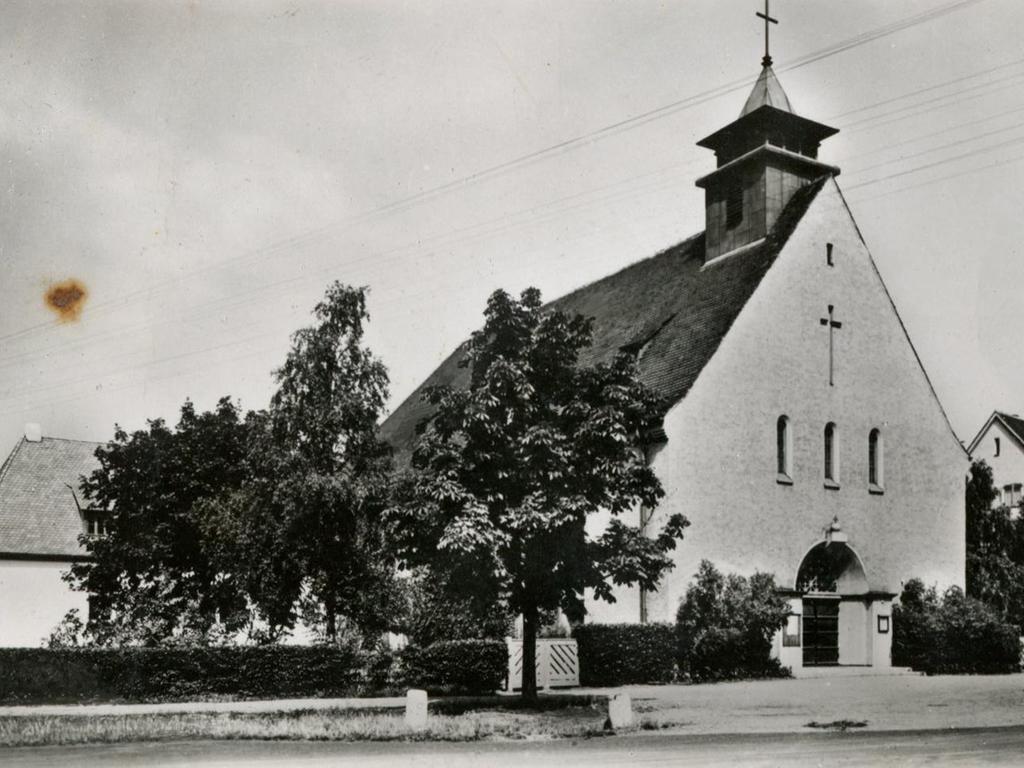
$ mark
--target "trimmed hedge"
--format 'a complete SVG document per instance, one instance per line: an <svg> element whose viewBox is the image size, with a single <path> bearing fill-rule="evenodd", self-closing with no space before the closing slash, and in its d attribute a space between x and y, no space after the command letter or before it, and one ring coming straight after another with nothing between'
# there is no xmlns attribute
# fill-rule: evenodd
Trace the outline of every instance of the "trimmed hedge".
<svg viewBox="0 0 1024 768"><path fill-rule="evenodd" d="M676 674L675 660L677 651L675 626L665 623L646 624L585 624L576 627L572 633L578 644L581 684L585 686L614 686L626 684L663 683L674 681Z"/></svg>
<svg viewBox="0 0 1024 768"><path fill-rule="evenodd" d="M98 699L161 700L223 695L258 697L337 695L353 693L363 680L365 659L351 650L324 647L278 646L240 647L32 649L0 649L0 701L78 701Z"/></svg>
<svg viewBox="0 0 1024 768"><path fill-rule="evenodd" d="M931 674L1001 674L1021 671L1021 640L1016 627L1001 620L993 609L980 601L967 596L957 587L949 588L940 599L934 588L926 589L920 579L912 579L907 583L893 612L894 635L892 657L895 666L907 666Z"/></svg>
<svg viewBox="0 0 1024 768"><path fill-rule="evenodd" d="M474 693L490 693L503 686L506 678L508 666L508 650L504 640L468 639L438 642L423 648L407 647L401 654L401 678L407 685L434 690L454 691Z"/></svg>
<svg viewBox="0 0 1024 768"><path fill-rule="evenodd" d="M180 700L220 696L255 698L348 696L395 690L397 685L488 694L503 686L508 662L506 643L492 640L462 640L437 643L425 648L409 647L396 656L386 651L369 654L325 646L267 646L159 648L0 649L0 703L77 702L104 700L153 701Z"/></svg>

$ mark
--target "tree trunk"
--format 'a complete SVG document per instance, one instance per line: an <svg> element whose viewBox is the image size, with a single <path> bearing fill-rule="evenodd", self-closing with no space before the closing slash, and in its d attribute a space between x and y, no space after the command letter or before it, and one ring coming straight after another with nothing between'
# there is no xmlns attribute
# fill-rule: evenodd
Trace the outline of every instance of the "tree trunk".
<svg viewBox="0 0 1024 768"><path fill-rule="evenodd" d="M325 602L326 624L326 634L331 644L335 644L337 637L336 612L335 602L333 593L329 593Z"/></svg>
<svg viewBox="0 0 1024 768"><path fill-rule="evenodd" d="M536 648L536 644L539 616L536 606L531 606L523 610L523 655L522 678L522 696L524 700L537 701Z"/></svg>

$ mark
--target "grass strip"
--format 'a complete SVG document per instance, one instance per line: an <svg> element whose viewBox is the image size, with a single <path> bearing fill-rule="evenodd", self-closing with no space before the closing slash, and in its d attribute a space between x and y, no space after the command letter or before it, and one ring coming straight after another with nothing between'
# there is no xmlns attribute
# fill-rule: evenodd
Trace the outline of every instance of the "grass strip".
<svg viewBox="0 0 1024 768"><path fill-rule="evenodd" d="M412 730L407 727L401 714L328 710L263 713L180 713L133 715L72 715L0 717L0 747L183 740L220 740L243 739L360 741L452 741L540 739L599 736L604 733L602 728L606 714L603 707L595 703L586 706L564 705L546 710L474 710L456 714L432 714L425 730Z"/></svg>

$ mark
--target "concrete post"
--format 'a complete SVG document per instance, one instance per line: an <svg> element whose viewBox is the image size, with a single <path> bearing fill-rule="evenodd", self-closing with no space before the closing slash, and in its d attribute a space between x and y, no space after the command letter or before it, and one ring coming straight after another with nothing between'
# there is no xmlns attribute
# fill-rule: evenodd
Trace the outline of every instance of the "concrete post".
<svg viewBox="0 0 1024 768"><path fill-rule="evenodd" d="M630 696L624 693L613 696L609 699L609 720L612 728L615 729L632 727L634 722Z"/></svg>
<svg viewBox="0 0 1024 768"><path fill-rule="evenodd" d="M410 689L407 693L405 715L405 724L410 728L418 730L425 728L427 724L428 708L428 699L426 690Z"/></svg>

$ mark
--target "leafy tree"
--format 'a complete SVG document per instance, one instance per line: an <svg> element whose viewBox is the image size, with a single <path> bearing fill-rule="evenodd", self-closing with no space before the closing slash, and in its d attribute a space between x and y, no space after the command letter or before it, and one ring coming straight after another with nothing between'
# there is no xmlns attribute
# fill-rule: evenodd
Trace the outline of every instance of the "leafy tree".
<svg viewBox="0 0 1024 768"><path fill-rule="evenodd" d="M241 626L245 619L245 601L235 582L213 565L202 545L198 510L202 502L241 485L247 432L236 405L224 397L212 411L199 413L188 400L182 407L179 422L173 430L160 418L130 435L117 426L113 440L95 451L101 466L81 482L85 505L109 515L107 537L81 537L91 560L73 564L66 578L74 588L91 593L87 634L98 643L160 645L183 633L202 638L219 620L230 628Z"/></svg>
<svg viewBox="0 0 1024 768"><path fill-rule="evenodd" d="M655 537L622 520L623 514L654 508L664 492L640 449L663 413L658 398L639 381L634 358L622 353L611 362L580 368L579 355L592 341L592 320L543 308L539 291L528 288L518 300L499 290L488 299L484 328L471 336L461 366L470 368L469 388L435 387L425 394L435 413L424 425L413 456L413 474L398 492L390 512L395 541L406 564L434 566L461 574L462 583L493 585L504 602L524 619L523 696L536 697L536 638L541 612L562 607L569 615L582 615L584 590L590 588L598 598L613 601L612 586L637 584L651 590L673 563L668 554L688 523L682 515L673 515ZM610 513L610 522L598 536L588 535L585 523L602 512Z"/></svg>
<svg viewBox="0 0 1024 768"><path fill-rule="evenodd" d="M387 628L398 599L392 584L391 558L385 553L380 518L386 499L391 466L390 449L377 435L377 424L387 397L387 368L363 345L367 290L334 283L314 309L315 324L293 333L291 348L283 366L274 373L278 386L267 411L250 417L252 444L246 460L250 479L243 487L219 500L205 532L223 569L238 569L244 589L269 626L271 638L294 625L299 610L316 621L329 641L338 639L338 618L344 616L369 632Z"/></svg>
<svg viewBox="0 0 1024 768"><path fill-rule="evenodd" d="M1014 517L1006 506L992 507L997 495L993 483L992 470L983 460L972 464L966 490L966 539L967 543L966 576L967 595L979 599L996 610L1003 619L1019 625L1024 624L1024 528L1019 517Z"/></svg>

